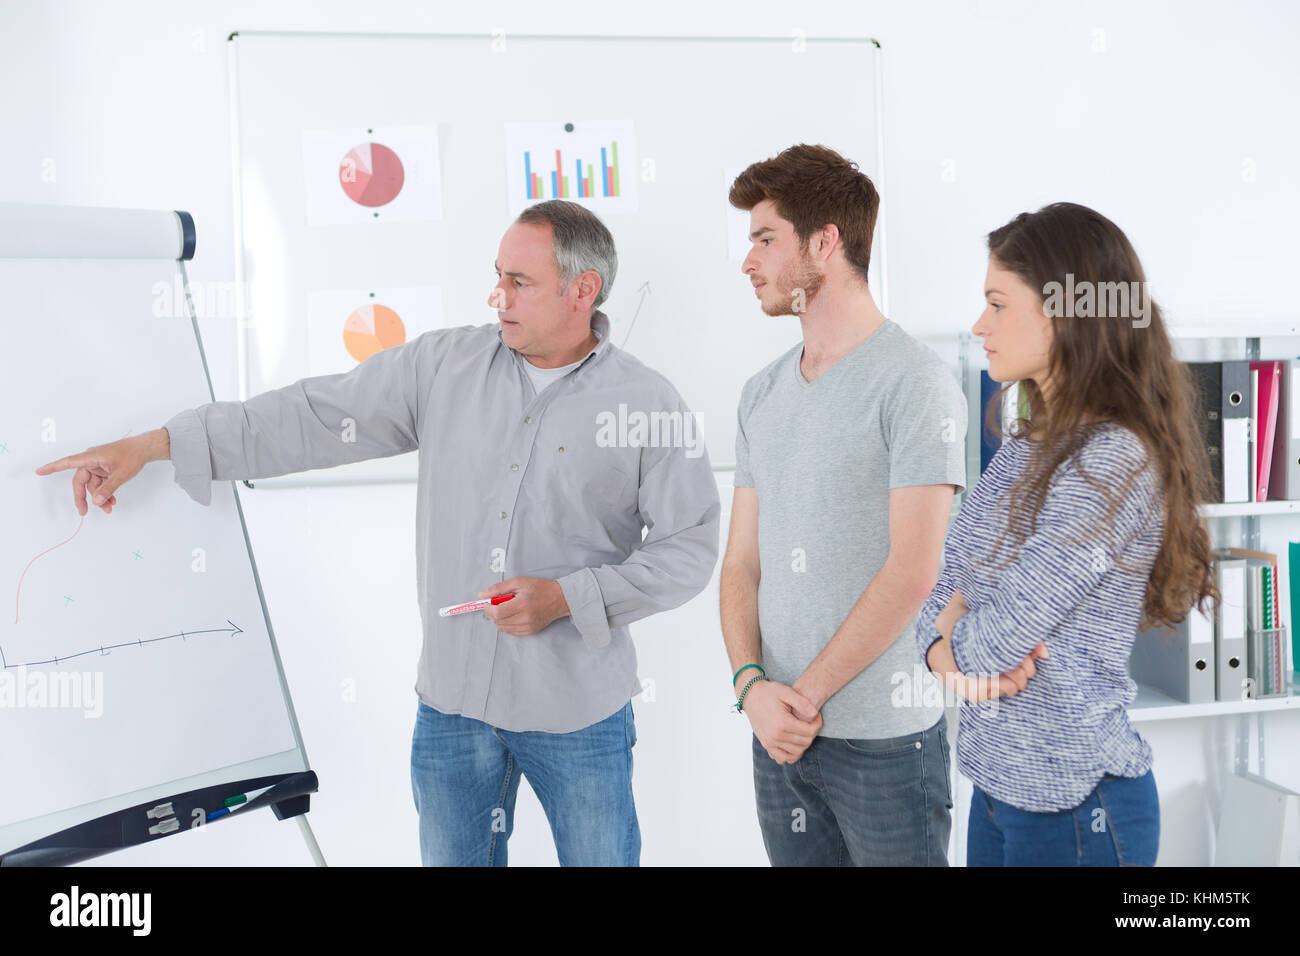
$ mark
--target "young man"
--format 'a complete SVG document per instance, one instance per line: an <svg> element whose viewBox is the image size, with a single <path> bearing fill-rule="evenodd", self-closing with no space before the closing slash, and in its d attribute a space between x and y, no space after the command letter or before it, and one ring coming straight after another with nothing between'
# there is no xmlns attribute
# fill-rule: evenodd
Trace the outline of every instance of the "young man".
<svg viewBox="0 0 1300 956"><path fill-rule="evenodd" d="M951 806L945 715L927 669L923 678L913 635L916 615L935 583L954 492L964 487L966 401L954 377L937 355L879 312L866 280L879 198L870 179L832 149L801 144L746 169L731 186L730 203L750 213L752 249L742 266L766 315L798 315L804 341L747 381L741 396L730 534L721 574L721 621L737 694L753 729L754 778L760 825L772 865L945 865Z"/></svg>
<svg viewBox="0 0 1300 956"><path fill-rule="evenodd" d="M714 476L703 447L686 447L684 427L649 445L612 442L600 423L620 407L681 422L691 414L670 382L609 342L610 321L598 308L610 291L617 263L613 238L595 215L576 203L551 200L526 209L500 241L491 304L500 323L436 330L376 354L345 374L313 377L242 402L218 402L181 412L160 429L44 465L38 474L74 467L74 500L83 515L87 487L104 511L112 511L115 491L148 461L171 458L177 483L201 504L209 504L211 481L271 476L420 450L416 522L423 643L415 689L419 698L410 767L425 865L505 865L520 774L527 775L551 823L560 864L638 864L640 840L631 784L634 725L630 698L640 691L628 623L680 605L706 587L717 559L720 509ZM477 596L515 595L483 613L440 618L437 609Z"/></svg>

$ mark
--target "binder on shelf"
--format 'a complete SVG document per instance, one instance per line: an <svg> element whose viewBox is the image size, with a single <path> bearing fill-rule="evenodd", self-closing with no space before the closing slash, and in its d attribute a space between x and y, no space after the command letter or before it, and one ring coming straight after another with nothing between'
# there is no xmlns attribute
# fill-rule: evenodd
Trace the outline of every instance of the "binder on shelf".
<svg viewBox="0 0 1300 956"><path fill-rule="evenodd" d="M1201 401L1199 424L1203 438L1206 442L1215 481L1215 500L1225 503L1249 502L1254 498L1252 476L1254 470L1251 458L1252 378L1251 362L1247 360L1235 361L1187 363L1193 375Z"/></svg>
<svg viewBox="0 0 1300 956"><path fill-rule="evenodd" d="M1300 360L1293 359L1281 362L1281 373L1279 380L1276 427L1269 485L1269 497L1275 500L1287 500L1300 499Z"/></svg>
<svg viewBox="0 0 1300 956"><path fill-rule="evenodd" d="M1129 665L1131 675L1135 681L1161 691L1174 699L1190 703L1212 702L1216 700L1214 620L1206 613L1194 606L1175 629L1159 628L1139 632L1135 639Z"/></svg>
<svg viewBox="0 0 1300 956"><path fill-rule="evenodd" d="M1278 410L1278 393L1281 374L1281 363L1274 361L1255 361L1250 364L1255 383L1256 398L1253 407L1255 418L1252 434L1255 440L1255 448L1252 459L1255 467L1255 477L1252 487L1253 500L1263 502L1268 500L1271 467L1272 463Z"/></svg>
<svg viewBox="0 0 1300 956"><path fill-rule="evenodd" d="M1249 477L1248 482L1249 500L1253 502L1257 500L1256 495L1257 471L1258 417L1257 412L1259 400L1259 371L1252 367L1249 371L1250 386L1249 397L1249 426L1247 430L1247 439L1249 446L1248 459Z"/></svg>
<svg viewBox="0 0 1300 956"><path fill-rule="evenodd" d="M980 370L980 399L977 426L980 437L980 471L981 476L1003 443L1001 438L995 435L985 426L985 413L995 394L1002 388L1002 384L991 378L986 370ZM1006 416L1004 414L999 417L1000 425Z"/></svg>
<svg viewBox="0 0 1300 956"><path fill-rule="evenodd" d="M1278 556L1274 553L1236 547L1227 547L1215 550L1215 558L1243 559L1252 567L1267 567L1271 569L1271 580L1274 586L1266 603L1262 603L1258 623L1252 618L1252 626L1280 626L1280 603L1276 591L1276 583L1278 579Z"/></svg>
<svg viewBox="0 0 1300 956"><path fill-rule="evenodd" d="M1223 428L1223 448L1224 502L1246 502L1250 500L1250 435L1251 419L1249 402L1251 391L1250 363L1246 361L1222 362L1221 416Z"/></svg>
<svg viewBox="0 0 1300 956"><path fill-rule="evenodd" d="M1198 424L1202 438L1205 443L1213 477L1213 488L1210 501L1225 502L1223 459L1223 362L1192 362L1187 363L1200 400L1198 412Z"/></svg>
<svg viewBox="0 0 1300 956"><path fill-rule="evenodd" d="M1242 699L1243 681L1246 676L1246 573L1247 563L1246 559L1220 558L1215 562L1217 581L1222 597L1215 614L1215 675L1217 701L1233 701Z"/></svg>

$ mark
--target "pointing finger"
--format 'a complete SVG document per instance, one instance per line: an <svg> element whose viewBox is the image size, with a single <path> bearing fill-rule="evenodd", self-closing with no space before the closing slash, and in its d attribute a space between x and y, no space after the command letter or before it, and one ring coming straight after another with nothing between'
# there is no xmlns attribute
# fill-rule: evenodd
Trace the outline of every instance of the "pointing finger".
<svg viewBox="0 0 1300 956"><path fill-rule="evenodd" d="M34 470L37 475L47 475L57 471L64 470L70 466L68 458L65 458L47 463Z"/></svg>
<svg viewBox="0 0 1300 956"><path fill-rule="evenodd" d="M48 463L35 470L37 475L47 475L58 471L67 470L73 468L88 467L96 465L98 460L82 455L72 455Z"/></svg>
<svg viewBox="0 0 1300 956"><path fill-rule="evenodd" d="M80 467L75 474L72 482L74 499L74 504L79 514L83 516L87 513L87 507L85 492L87 482L91 476L89 470Z"/></svg>

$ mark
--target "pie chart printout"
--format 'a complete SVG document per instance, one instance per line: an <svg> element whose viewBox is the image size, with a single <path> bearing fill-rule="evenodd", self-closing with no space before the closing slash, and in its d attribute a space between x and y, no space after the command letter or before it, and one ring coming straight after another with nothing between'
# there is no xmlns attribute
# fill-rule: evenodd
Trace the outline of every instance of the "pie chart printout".
<svg viewBox="0 0 1300 956"><path fill-rule="evenodd" d="M361 143L347 152L340 163L339 170L340 183L347 196L360 205L373 208L383 206L395 199L403 187L405 176L403 164L397 154L390 148L378 143Z"/></svg>
<svg viewBox="0 0 1300 956"><path fill-rule="evenodd" d="M350 314L344 324L343 341L348 353L359 362L384 349L406 342L406 331L404 323L396 312L386 306L375 304L361 307Z"/></svg>

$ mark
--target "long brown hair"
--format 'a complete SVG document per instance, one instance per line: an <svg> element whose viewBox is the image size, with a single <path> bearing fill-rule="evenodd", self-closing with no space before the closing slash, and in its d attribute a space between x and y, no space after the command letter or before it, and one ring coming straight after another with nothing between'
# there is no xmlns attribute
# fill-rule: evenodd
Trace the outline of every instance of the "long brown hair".
<svg viewBox="0 0 1300 956"><path fill-rule="evenodd" d="M1025 471L1012 488L1008 525L1019 545L1035 525L1055 470L1082 448L1098 425L1108 420L1128 428L1141 438L1151 462L1157 463L1163 495L1164 521L1162 542L1149 576L1139 628L1172 626L1183 620L1194 604L1203 610L1206 598L1219 602L1210 537L1197 507L1210 500L1213 485L1208 453L1196 422L1200 402L1189 368L1175 358L1161 312L1147 294L1145 274L1130 241L1114 223L1090 208L1071 203L1055 203L1019 216L987 236L990 255L998 266L1017 275L1050 303L1058 290L1090 288L1096 292L1091 316L1079 316L1070 306L1044 308L1054 329L1049 359L1050 408L1033 380L1019 382L1028 399L1028 418L1015 418L1015 434L1038 440ZM1117 314L1097 315L1102 289L1117 290L1122 282L1125 290L1142 290L1145 309L1119 309ZM985 427L1000 437L999 407L1009 384L995 395L987 410ZM1110 500L1107 522L1112 525L1121 500L1114 490L1092 481ZM1140 468L1131 475L1123 490L1136 478Z"/></svg>

